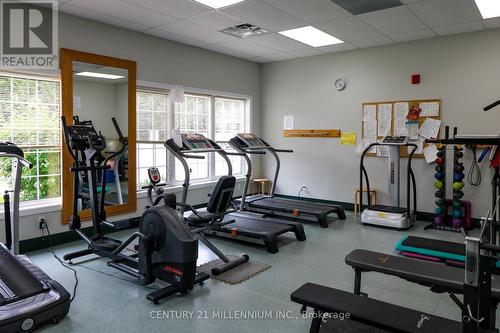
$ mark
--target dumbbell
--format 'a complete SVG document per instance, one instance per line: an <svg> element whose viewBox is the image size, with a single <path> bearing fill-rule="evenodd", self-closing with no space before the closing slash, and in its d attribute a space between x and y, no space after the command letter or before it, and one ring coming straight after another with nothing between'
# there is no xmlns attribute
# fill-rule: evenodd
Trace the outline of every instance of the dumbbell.
<svg viewBox="0 0 500 333"><path fill-rule="evenodd" d="M434 183L434 187L438 189L441 189L443 186L443 182L439 180L436 180Z"/></svg>
<svg viewBox="0 0 500 333"><path fill-rule="evenodd" d="M455 191L453 194L453 198L457 200L460 200L464 195L465 194L461 191Z"/></svg>
<svg viewBox="0 0 500 333"><path fill-rule="evenodd" d="M458 182L462 181L462 180L465 176L464 174L460 172L456 172L455 174L454 172L453 180L454 182Z"/></svg>
<svg viewBox="0 0 500 333"><path fill-rule="evenodd" d="M453 185L453 190L455 191L459 191L463 189L464 185L464 183L462 182L454 182Z"/></svg>
<svg viewBox="0 0 500 333"><path fill-rule="evenodd" d="M436 172L434 175L435 179L442 180L444 178L444 174L440 172Z"/></svg>

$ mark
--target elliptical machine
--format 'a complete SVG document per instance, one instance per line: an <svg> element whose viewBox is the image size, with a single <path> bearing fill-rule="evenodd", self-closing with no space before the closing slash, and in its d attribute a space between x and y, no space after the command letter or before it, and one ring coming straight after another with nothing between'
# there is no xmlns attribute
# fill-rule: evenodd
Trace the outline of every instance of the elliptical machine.
<svg viewBox="0 0 500 333"><path fill-rule="evenodd" d="M166 205L152 207L143 213L138 231L133 233L127 240L123 241L104 236L102 226L115 227L112 223L105 221L105 212L104 207L106 180L105 173L108 168L106 161L121 153L121 150L111 155L100 164L101 154L107 145L104 136L96 131L91 121L77 121L72 125L68 125L63 115L62 120L65 142L74 162L71 170L74 174L74 188L73 215L70 221L70 229L76 232L88 245L87 249L64 255L63 259L69 262L73 259L92 254L111 259L107 265L133 277L138 284L145 285L152 284L157 278L170 284L170 285L147 295L147 299L156 304L161 300L177 293L186 294L197 284L202 285L209 275L196 272L196 263L198 255L198 243L175 210L175 203L172 208L171 202L176 202L175 197L169 196L165 198ZM93 228L93 234L89 237L81 229L81 220L78 212L77 201L79 178L79 172L86 172L89 186ZM136 239L140 240L137 255L126 255L121 252ZM123 136L115 119L111 118L121 140ZM102 173L100 182L101 194L97 189L98 183L97 179L98 172Z"/></svg>

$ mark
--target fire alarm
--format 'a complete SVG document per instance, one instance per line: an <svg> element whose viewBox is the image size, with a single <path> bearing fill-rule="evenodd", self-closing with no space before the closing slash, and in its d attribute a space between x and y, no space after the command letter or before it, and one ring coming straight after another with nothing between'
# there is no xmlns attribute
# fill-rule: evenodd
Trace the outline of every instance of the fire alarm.
<svg viewBox="0 0 500 333"><path fill-rule="evenodd" d="M420 84L421 82L421 78L420 74L413 74L411 77L411 83L414 84Z"/></svg>

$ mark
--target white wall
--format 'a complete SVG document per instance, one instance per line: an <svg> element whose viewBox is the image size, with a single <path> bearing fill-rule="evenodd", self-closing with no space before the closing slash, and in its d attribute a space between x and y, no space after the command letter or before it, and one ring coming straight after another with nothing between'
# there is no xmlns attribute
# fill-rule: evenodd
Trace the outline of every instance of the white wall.
<svg viewBox="0 0 500 333"><path fill-rule="evenodd" d="M284 139L282 133L284 115L291 114L295 116L295 129L327 128L358 132L358 143L361 133L361 109L364 102L435 98L442 99L442 123L458 127L463 133L500 133L500 110L483 113L481 108L500 97L500 29L483 32L472 33L373 48L265 64L262 70L263 116L263 136L271 145L295 149L294 155L283 154L282 172L278 182L277 193L296 195L301 185L306 184L310 190L307 196L347 202L353 202L353 189L359 186L359 156L355 154L355 146L341 146L338 139ZM414 167L417 179L417 186L420 211L434 212L433 166L427 165L421 160L415 160ZM466 185L466 197L473 201L474 212L485 214L490 204L489 171L483 162L483 184L478 190ZM379 158L369 158L366 164L381 203L386 199L386 160ZM346 78L348 87L342 92L335 91L333 84L337 78ZM410 76L414 73L421 73L423 83L416 86L410 84ZM269 159L264 166L267 177L272 177L273 165Z"/></svg>
<svg viewBox="0 0 500 333"><path fill-rule="evenodd" d="M252 62L198 48L119 28L60 13L59 25L59 44L60 48L66 48L128 59L137 61L137 79L143 81L173 84L203 89L247 95L252 96L253 105L252 126L258 132L261 127L260 94L260 65ZM60 218L60 208L46 208L38 214L35 210L24 211L20 223L20 229L21 239L28 239L42 236L37 224L38 216L44 216L48 223L52 234L69 230L67 226L62 224ZM207 193L212 190L210 186L191 191L189 201L193 204L207 202ZM142 212L145 203L144 199L139 199L138 206L138 212ZM261 165L257 163L255 167L258 174ZM236 190L241 192L241 186ZM90 225L86 222L84 226Z"/></svg>

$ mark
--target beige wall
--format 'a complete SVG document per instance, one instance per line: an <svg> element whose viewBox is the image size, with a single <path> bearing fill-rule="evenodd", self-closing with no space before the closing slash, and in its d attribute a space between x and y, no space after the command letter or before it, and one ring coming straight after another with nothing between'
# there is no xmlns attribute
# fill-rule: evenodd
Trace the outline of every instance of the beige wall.
<svg viewBox="0 0 500 333"><path fill-rule="evenodd" d="M359 139L361 132L361 106L363 102L434 98L442 98L442 119L444 124L458 126L461 131L469 133L500 133L500 110L482 112L481 108L500 97L500 29L481 32L352 51L266 64L262 68L263 114L263 136L270 144L296 150L292 156L283 155L282 171L277 189L278 193L297 195L301 185L306 184L310 190L307 196L349 202L353 202L353 188L359 186L359 156L355 154L355 146L341 146L338 139L286 139L282 137L283 116L289 114L295 115L295 127L299 129L326 128L356 131ZM418 159L414 164L417 180L419 211L434 212L433 167ZM466 185L466 197L472 200L475 215L484 214L490 205L489 172L486 163L482 163L483 185L476 189ZM377 191L382 203L386 198L386 160L379 158L370 158L367 163L372 185ZM348 86L342 93L335 91L333 84L337 78L346 78ZM421 73L423 83L414 87L409 82L412 73ZM267 177L271 177L273 164L267 161L264 166Z"/></svg>

